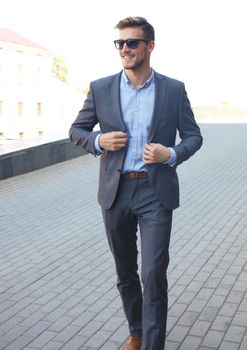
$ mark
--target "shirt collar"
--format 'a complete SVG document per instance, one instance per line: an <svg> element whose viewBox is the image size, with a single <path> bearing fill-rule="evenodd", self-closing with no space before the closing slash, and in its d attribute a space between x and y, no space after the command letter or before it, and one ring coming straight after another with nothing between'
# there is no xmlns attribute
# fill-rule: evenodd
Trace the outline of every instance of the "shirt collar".
<svg viewBox="0 0 247 350"><path fill-rule="evenodd" d="M149 85L151 85L151 84L154 80L154 71L153 68L150 76L147 80L139 89L140 89ZM128 78L124 70L123 69L121 76L121 78L125 85L126 84L131 85L131 83Z"/></svg>

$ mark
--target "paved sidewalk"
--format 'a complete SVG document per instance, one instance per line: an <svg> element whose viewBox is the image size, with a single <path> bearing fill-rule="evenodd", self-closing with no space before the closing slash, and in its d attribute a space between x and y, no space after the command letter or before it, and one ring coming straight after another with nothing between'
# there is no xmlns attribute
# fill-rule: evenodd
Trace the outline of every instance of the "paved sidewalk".
<svg viewBox="0 0 247 350"><path fill-rule="evenodd" d="M29 349L55 350L59 349L76 350L117 350L128 335L128 331L117 290L115 286L116 280L112 258L107 245L99 207L96 200L99 160L89 155L82 157L0 182L0 349L9 350ZM171 245L171 259L169 271L169 311L166 350L247 350L247 133L247 124L230 125L202 125L204 146L193 158L179 167L181 190L181 207L174 212L174 221Z"/></svg>

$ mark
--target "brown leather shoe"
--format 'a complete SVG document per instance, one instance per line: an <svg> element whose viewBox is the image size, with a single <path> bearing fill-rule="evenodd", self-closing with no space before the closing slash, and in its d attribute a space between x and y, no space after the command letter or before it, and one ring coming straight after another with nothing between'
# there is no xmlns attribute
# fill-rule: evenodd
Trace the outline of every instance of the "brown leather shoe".
<svg viewBox="0 0 247 350"><path fill-rule="evenodd" d="M140 350L141 348L141 343L142 337L140 336L129 336L129 337L121 349L122 350Z"/></svg>

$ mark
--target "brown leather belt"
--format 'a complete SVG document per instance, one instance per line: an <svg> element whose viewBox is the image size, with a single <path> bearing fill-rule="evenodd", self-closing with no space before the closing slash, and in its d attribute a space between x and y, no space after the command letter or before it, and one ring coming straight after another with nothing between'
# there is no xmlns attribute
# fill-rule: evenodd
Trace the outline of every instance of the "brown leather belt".
<svg viewBox="0 0 247 350"><path fill-rule="evenodd" d="M145 178L148 177L148 172L137 172L131 171L133 172L127 172L120 175L124 178L131 179Z"/></svg>

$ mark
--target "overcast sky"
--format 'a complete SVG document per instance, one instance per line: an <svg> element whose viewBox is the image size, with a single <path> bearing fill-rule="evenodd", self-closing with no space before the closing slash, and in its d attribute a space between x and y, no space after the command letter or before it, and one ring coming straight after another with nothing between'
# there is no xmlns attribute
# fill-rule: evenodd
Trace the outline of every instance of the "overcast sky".
<svg viewBox="0 0 247 350"><path fill-rule="evenodd" d="M122 1L112 0L0 0L0 27L9 28L59 54L63 57L68 67L71 79L76 86L85 87L92 80L109 74L113 74L121 69L121 62L117 52L113 45L113 41L117 36L117 32L113 29L118 20L128 16L143 16L156 28L156 47L152 55L152 66L156 71L178 79L184 81L192 104L212 103L220 105L222 101L226 101L233 106L247 106L247 90L246 86L247 76L247 50L246 40L247 28L245 0L126 0Z"/></svg>

